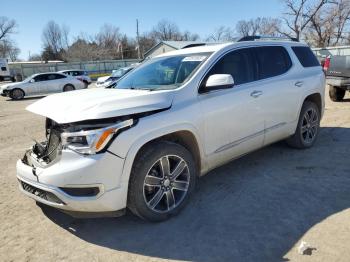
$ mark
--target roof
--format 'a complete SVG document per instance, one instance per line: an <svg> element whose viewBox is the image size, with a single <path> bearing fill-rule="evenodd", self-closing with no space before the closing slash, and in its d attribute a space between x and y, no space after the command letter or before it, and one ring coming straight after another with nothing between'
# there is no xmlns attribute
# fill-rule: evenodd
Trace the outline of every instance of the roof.
<svg viewBox="0 0 350 262"><path fill-rule="evenodd" d="M188 46L202 44L206 44L206 42L196 41L161 41L147 51L146 51L144 55L145 57L149 54L154 50L156 49L163 44L178 50L184 48Z"/></svg>
<svg viewBox="0 0 350 262"><path fill-rule="evenodd" d="M236 42L220 43L214 44L210 44L202 46L193 47L182 49L172 51L162 54L161 54L156 57L161 57L177 55L200 53L204 53L208 52L209 53L218 51L227 47L242 47L257 46L272 45L295 46L307 46L306 44L298 42L288 41L279 41L275 40L271 41L261 40L263 41L252 41Z"/></svg>

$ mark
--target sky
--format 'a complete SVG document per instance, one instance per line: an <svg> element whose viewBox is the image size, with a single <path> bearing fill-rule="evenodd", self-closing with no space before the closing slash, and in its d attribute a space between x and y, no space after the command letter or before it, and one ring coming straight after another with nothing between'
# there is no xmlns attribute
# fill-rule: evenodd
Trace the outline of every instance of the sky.
<svg viewBox="0 0 350 262"><path fill-rule="evenodd" d="M70 30L70 36L78 35L82 32L95 35L104 23L111 24L118 26L121 32L133 37L136 35L136 19L138 19L140 33L150 31L159 20L166 19L176 23L182 31L188 30L199 35L204 38L220 26L227 26L234 27L237 21L258 17L281 17L283 7L280 0L209 0L151 0L125 0L121 1L103 0L61 0L57 1L45 0L19 0L13 1L1 0L0 15L16 20L18 25L17 33L12 36L21 50L20 58L27 59L29 54L39 54L42 47L41 37L43 28L48 21L52 20L61 25L66 25Z"/></svg>

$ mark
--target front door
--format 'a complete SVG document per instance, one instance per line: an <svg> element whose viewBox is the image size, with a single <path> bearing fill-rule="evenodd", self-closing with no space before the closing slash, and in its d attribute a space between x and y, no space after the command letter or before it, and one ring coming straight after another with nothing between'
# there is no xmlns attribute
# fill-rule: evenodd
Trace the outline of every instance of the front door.
<svg viewBox="0 0 350 262"><path fill-rule="evenodd" d="M202 86L210 75L217 74L231 74L235 82L234 88L213 91L206 93L199 94L200 105L202 114L202 119L204 130L205 153L210 167L214 167L231 159L237 157L262 146L264 138L264 120L262 113L260 101L260 97L253 97L256 87L255 82L257 74L257 68L251 49L247 48L232 51L224 56L216 63L203 80Z"/></svg>

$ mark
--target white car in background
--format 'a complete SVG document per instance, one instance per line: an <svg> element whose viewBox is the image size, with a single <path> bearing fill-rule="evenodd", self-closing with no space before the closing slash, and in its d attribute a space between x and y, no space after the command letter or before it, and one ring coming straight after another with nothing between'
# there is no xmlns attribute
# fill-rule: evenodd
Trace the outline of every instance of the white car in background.
<svg viewBox="0 0 350 262"><path fill-rule="evenodd" d="M9 97L15 100L20 100L26 96L39 95L45 95L53 93L57 93L62 92L85 88L85 84L81 81L71 76L60 73L42 73L38 74L35 74L27 78L21 82L12 83L4 85L0 87L0 95Z"/></svg>
<svg viewBox="0 0 350 262"><path fill-rule="evenodd" d="M91 79L86 71L82 70L61 70L63 71L58 71L58 73L63 73L63 74L72 76L76 78L84 83L86 88L88 87L88 85L92 83Z"/></svg>
<svg viewBox="0 0 350 262"><path fill-rule="evenodd" d="M96 86L99 87L105 87L109 86L119 79L120 78L132 70L136 66L129 66L131 67L126 67L120 68L116 70L113 70L112 74L109 76L100 77L97 79Z"/></svg>

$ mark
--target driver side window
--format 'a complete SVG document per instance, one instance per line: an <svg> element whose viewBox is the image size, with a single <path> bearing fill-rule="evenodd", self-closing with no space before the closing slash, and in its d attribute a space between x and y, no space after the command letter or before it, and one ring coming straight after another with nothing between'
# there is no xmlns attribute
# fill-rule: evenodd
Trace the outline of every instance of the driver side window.
<svg viewBox="0 0 350 262"><path fill-rule="evenodd" d="M47 77L49 76L46 74L41 74L43 75L38 75L34 77L35 82L47 81L49 79Z"/></svg>
<svg viewBox="0 0 350 262"><path fill-rule="evenodd" d="M256 63L254 62L253 55L251 48L244 48L246 49L241 49L233 51L229 53L224 56L212 67L202 83L201 88L205 84L209 76L216 74L229 74L233 77L235 85L238 85L250 82L255 81L256 77Z"/></svg>

